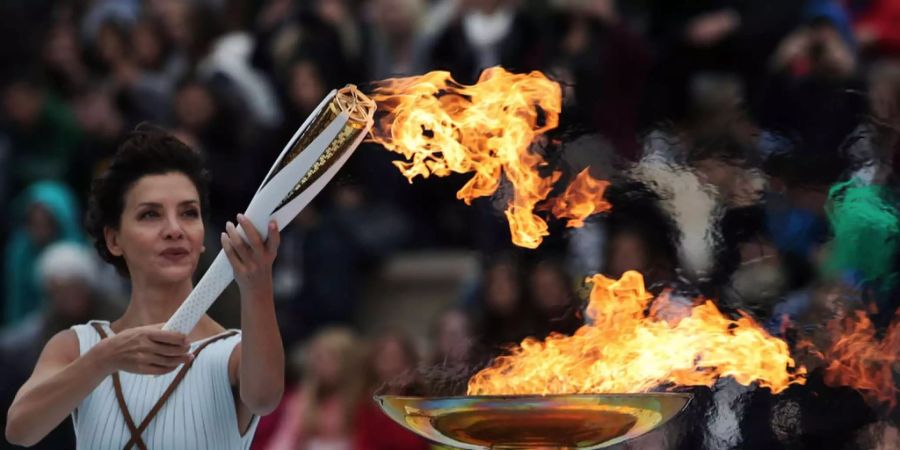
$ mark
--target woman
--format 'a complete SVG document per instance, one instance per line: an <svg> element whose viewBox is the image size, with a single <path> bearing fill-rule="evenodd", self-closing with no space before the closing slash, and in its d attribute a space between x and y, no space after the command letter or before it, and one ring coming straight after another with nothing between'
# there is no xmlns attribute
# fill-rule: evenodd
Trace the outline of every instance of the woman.
<svg viewBox="0 0 900 450"><path fill-rule="evenodd" d="M472 318L463 310L458 308L453 308L443 311L438 315L431 328L432 351L431 352L430 363L435 366L454 368L472 366L475 358L475 341Z"/></svg>
<svg viewBox="0 0 900 450"><path fill-rule="evenodd" d="M483 283L481 295L483 309L478 330L480 340L479 346L484 348L492 355L500 354L508 344L521 342L534 328L534 321L523 291L523 279L521 267L510 255L501 255L488 262L483 272Z"/></svg>
<svg viewBox="0 0 900 450"><path fill-rule="evenodd" d="M416 367L418 363L418 356L412 338L402 331L391 331L383 334L376 339L367 356L365 370L368 376L368 386L359 402L356 417L353 445L353 450L429 450L428 442L395 422L383 412L371 398L372 394L387 395L402 395L419 394L416 384Z"/></svg>
<svg viewBox="0 0 900 450"><path fill-rule="evenodd" d="M360 340L350 329L342 327L325 328L314 336L304 349L302 357L302 377L300 383L286 393L282 413L269 441L259 447L268 450L352 450L355 413L358 409L364 382L361 369Z"/></svg>
<svg viewBox="0 0 900 450"><path fill-rule="evenodd" d="M273 308L271 268L279 242L278 228L271 222L266 243L246 219L238 216L250 243L243 241L230 221L221 237L241 293L241 330L228 331L206 315L187 335L160 329L192 290L192 279L203 247L204 227L201 213L206 210L207 176L198 155L175 138L159 130L140 127L124 141L106 173L94 182L87 223L100 256L132 281L132 295L125 313L115 322L92 321L58 333L46 345L30 378L20 390L9 410L6 432L7 441L20 445L34 445L71 413L79 448L104 449L138 448L199 449L248 449L259 417L276 408L283 391L284 354Z"/></svg>
<svg viewBox="0 0 900 450"><path fill-rule="evenodd" d="M551 334L558 333L566 335L573 335L584 323L581 313L582 305L579 301L568 275L560 262L554 259L541 260L531 268L528 281L531 305L536 314L537 327L534 335L542 340Z"/></svg>

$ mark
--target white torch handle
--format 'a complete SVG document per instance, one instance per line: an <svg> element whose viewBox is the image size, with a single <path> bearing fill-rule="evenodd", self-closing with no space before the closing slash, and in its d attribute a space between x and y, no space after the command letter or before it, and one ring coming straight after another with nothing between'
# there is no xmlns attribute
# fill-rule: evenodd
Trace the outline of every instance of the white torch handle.
<svg viewBox="0 0 900 450"><path fill-rule="evenodd" d="M279 228L283 229L318 193L343 164L362 139L357 138L350 149L342 155L319 177L290 202L277 212L284 214L272 214L291 190L312 167L349 120L345 113L341 113L295 158L276 174L257 193L252 199L245 214L265 240L267 236L269 218L275 218L278 222ZM190 332L210 307L233 279L233 269L224 252L220 251L197 285L162 329L186 334ZM243 229L238 226L238 231L242 237L247 239Z"/></svg>
<svg viewBox="0 0 900 450"><path fill-rule="evenodd" d="M220 251L204 275L191 292L187 298L164 326L162 330L176 331L187 335L233 279L233 269L224 252Z"/></svg>

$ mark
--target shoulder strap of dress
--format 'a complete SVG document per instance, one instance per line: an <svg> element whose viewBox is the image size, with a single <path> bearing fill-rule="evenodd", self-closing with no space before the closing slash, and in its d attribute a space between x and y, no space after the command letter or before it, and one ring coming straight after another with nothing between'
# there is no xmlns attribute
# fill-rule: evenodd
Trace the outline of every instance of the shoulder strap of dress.
<svg viewBox="0 0 900 450"><path fill-rule="evenodd" d="M123 416L125 422L132 436L131 440L141 450L147 450L146 444L144 443L129 411L122 392L121 382L118 372L113 372L112 378L116 399L120 410ZM95 321L90 324L96 329L102 340L107 338L107 334L101 325Z"/></svg>

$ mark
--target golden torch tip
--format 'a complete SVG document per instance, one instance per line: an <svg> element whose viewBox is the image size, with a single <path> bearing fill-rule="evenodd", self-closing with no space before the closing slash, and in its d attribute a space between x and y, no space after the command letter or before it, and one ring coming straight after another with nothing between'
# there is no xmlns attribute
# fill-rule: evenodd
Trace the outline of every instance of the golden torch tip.
<svg viewBox="0 0 900 450"><path fill-rule="evenodd" d="M338 108L349 115L350 119L357 122L368 123L373 120L374 115L376 108L375 102L359 90L355 84L349 84L339 90L335 98Z"/></svg>

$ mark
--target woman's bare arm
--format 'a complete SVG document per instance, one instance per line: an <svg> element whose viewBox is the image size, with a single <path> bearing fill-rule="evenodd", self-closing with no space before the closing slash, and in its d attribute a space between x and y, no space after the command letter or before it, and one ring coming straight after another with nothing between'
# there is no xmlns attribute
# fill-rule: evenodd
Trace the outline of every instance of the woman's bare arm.
<svg viewBox="0 0 900 450"><path fill-rule="evenodd" d="M73 330L64 330L53 337L44 348L31 376L18 392L9 410L5 433L7 441L17 445L30 446L37 443L64 420L93 389L108 375L97 360L97 352L88 352L83 358L79 357L78 340Z"/></svg>
<svg viewBox="0 0 900 450"><path fill-rule="evenodd" d="M265 415L274 410L280 402L284 387L284 352L275 313L272 286L272 264L276 256L280 238L277 227L272 221L269 226L267 242L263 242L253 225L242 216L237 218L247 236L248 242L241 238L231 223L226 226L227 234L222 236L223 248L231 261L241 293L241 321L242 335L241 342L232 355L229 366L231 378L238 387L241 402L252 414Z"/></svg>
<svg viewBox="0 0 900 450"><path fill-rule="evenodd" d="M16 445L29 446L36 444L58 425L108 376L118 370L148 374L160 374L169 372L189 359L187 340L183 334L158 330L162 324L131 329L100 342L85 354L80 356L78 338L73 330L64 330L55 335L45 346L31 376L19 390L9 410L5 431L6 440Z"/></svg>
<svg viewBox="0 0 900 450"><path fill-rule="evenodd" d="M270 292L267 299L264 293L258 298L247 298L242 300L241 324L242 330L242 339L240 351L236 352L239 359L239 363L240 395L242 400L255 415L270 414L278 405L283 395L284 383L284 352L278 326L275 318L274 303Z"/></svg>

